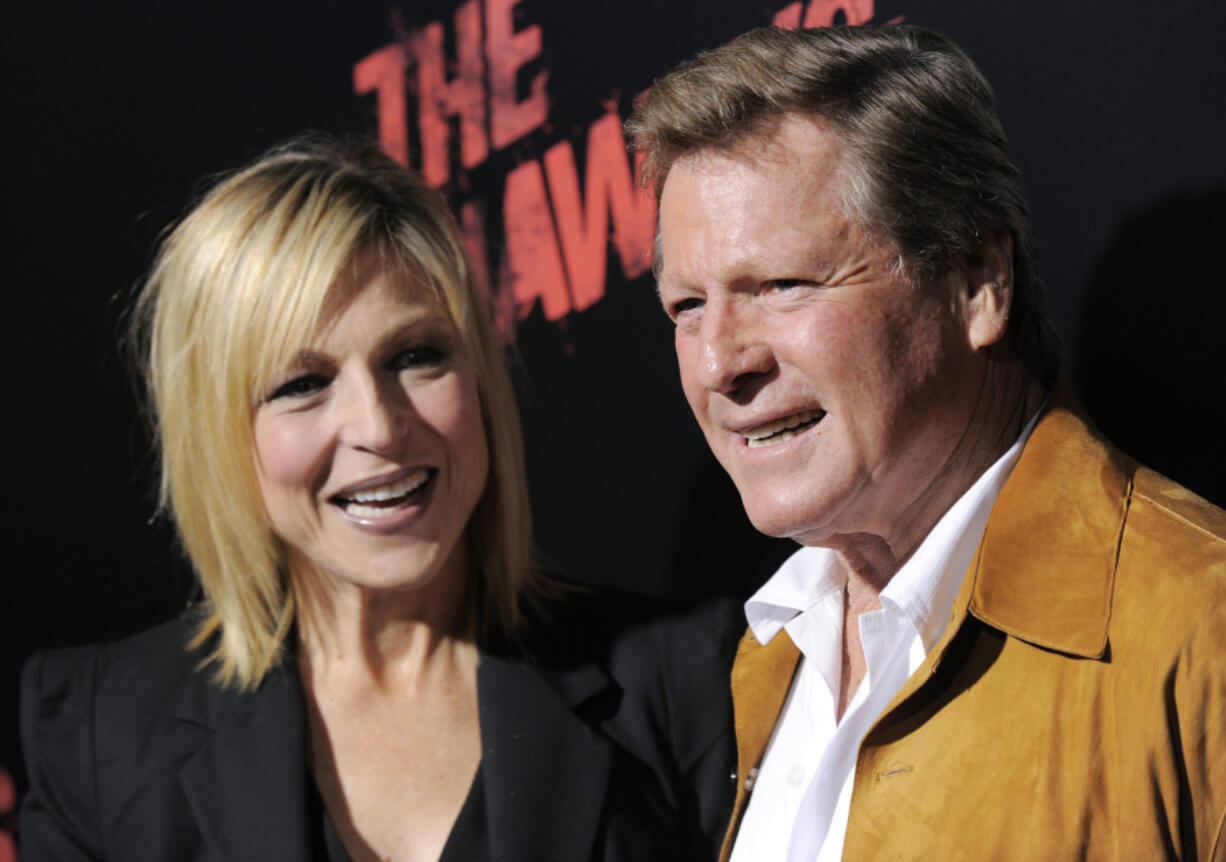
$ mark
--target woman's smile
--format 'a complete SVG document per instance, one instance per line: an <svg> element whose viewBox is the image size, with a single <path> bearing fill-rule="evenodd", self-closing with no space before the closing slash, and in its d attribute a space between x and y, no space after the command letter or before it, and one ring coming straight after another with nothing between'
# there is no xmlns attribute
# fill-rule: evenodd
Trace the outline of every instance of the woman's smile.
<svg viewBox="0 0 1226 862"><path fill-rule="evenodd" d="M260 488L274 532L289 546L292 578L321 573L361 588L423 587L443 574L462 576L466 526L486 485L489 460L476 382L449 316L428 290L408 283L398 274L359 269L350 300L272 383L254 418L255 457Z"/></svg>
<svg viewBox="0 0 1226 862"><path fill-rule="evenodd" d="M394 530L411 522L428 506L434 478L439 474L436 468L417 468L398 471L399 478L361 489L334 495L328 501L340 510L343 517L358 528L376 531Z"/></svg>

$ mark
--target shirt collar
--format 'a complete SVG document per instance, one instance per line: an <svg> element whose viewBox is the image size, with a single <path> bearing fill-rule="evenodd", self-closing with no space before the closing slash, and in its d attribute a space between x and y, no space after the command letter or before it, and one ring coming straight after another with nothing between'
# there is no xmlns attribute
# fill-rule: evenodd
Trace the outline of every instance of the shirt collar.
<svg viewBox="0 0 1226 862"><path fill-rule="evenodd" d="M827 548L803 547L788 558L778 570L745 603L745 612L749 627L760 644L766 644L792 619L810 609L829 593L843 588L845 580L834 553Z"/></svg>
<svg viewBox="0 0 1226 862"><path fill-rule="evenodd" d="M945 513L880 594L882 604L902 614L922 637L925 649L931 649L945 627L949 613L982 536L993 503L1021 453L1039 416L1036 412L1013 445L989 467ZM748 625L759 644L769 643L788 622L811 608L832 591L843 589L846 580L834 552L826 548L806 547L795 552L744 604Z"/></svg>

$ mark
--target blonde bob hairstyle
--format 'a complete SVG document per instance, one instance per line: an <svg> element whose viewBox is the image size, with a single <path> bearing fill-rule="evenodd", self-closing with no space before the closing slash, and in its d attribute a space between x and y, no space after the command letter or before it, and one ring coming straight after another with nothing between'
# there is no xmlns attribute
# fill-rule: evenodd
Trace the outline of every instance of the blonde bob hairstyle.
<svg viewBox="0 0 1226 862"><path fill-rule="evenodd" d="M344 301L350 274L372 260L418 296L428 290L450 315L476 375L491 471L466 532L478 637L512 636L521 619L522 604L542 587L530 558L530 517L518 411L484 296L478 289L456 226L441 197L417 177L369 145L351 146L320 138L294 140L217 183L164 239L133 310L132 336L149 401L149 412L161 458L160 508L170 516L204 590L203 616L191 648L207 645L220 682L253 688L280 659L295 619L295 595L287 579L285 550L272 530L256 480L252 435L252 413L269 386Z"/></svg>

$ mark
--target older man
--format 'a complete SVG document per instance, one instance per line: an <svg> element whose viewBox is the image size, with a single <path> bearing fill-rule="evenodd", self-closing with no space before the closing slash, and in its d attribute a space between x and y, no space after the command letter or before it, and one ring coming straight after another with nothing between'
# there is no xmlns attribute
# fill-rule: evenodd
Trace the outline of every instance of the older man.
<svg viewBox="0 0 1226 862"><path fill-rule="evenodd" d="M660 79L629 123L660 196L658 286L675 335L684 392L717 458L734 480L754 526L805 545L751 598L732 680L738 747L738 795L724 859L1226 859L1226 514L1122 455L1094 431L1056 381L1058 359L1023 188L987 83L961 50L917 27L754 31Z"/></svg>

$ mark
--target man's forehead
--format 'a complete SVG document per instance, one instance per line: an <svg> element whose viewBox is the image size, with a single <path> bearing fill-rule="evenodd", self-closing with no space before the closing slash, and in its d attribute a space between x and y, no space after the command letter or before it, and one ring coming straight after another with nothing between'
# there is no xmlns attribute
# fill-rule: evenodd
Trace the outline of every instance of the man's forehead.
<svg viewBox="0 0 1226 862"><path fill-rule="evenodd" d="M712 146L688 153L675 161L662 189L653 269L658 279L667 275L664 253L667 247L694 230L707 230L710 236L725 230L735 232L738 222L745 224L745 219L774 219L783 209L812 217L822 212L845 217L843 164L844 146L820 118L790 115L726 145Z"/></svg>
<svg viewBox="0 0 1226 862"><path fill-rule="evenodd" d="M741 131L724 141L714 142L683 154L675 160L668 175L679 168L699 171L715 166L732 162L751 167L795 167L802 170L808 164L829 162L834 159L841 161L845 149L833 123L818 114L783 114L759 122ZM813 160L804 165L797 164L797 154L809 156ZM668 188L666 176L664 188Z"/></svg>
<svg viewBox="0 0 1226 862"><path fill-rule="evenodd" d="M818 203L846 210L848 151L839 138L821 122L808 117L788 116L750 136L743 136L728 145L704 147L677 159L664 179L660 196L659 225L668 243L668 228L687 223L699 199L708 204L708 213L721 221L727 215L786 206L810 210Z"/></svg>

